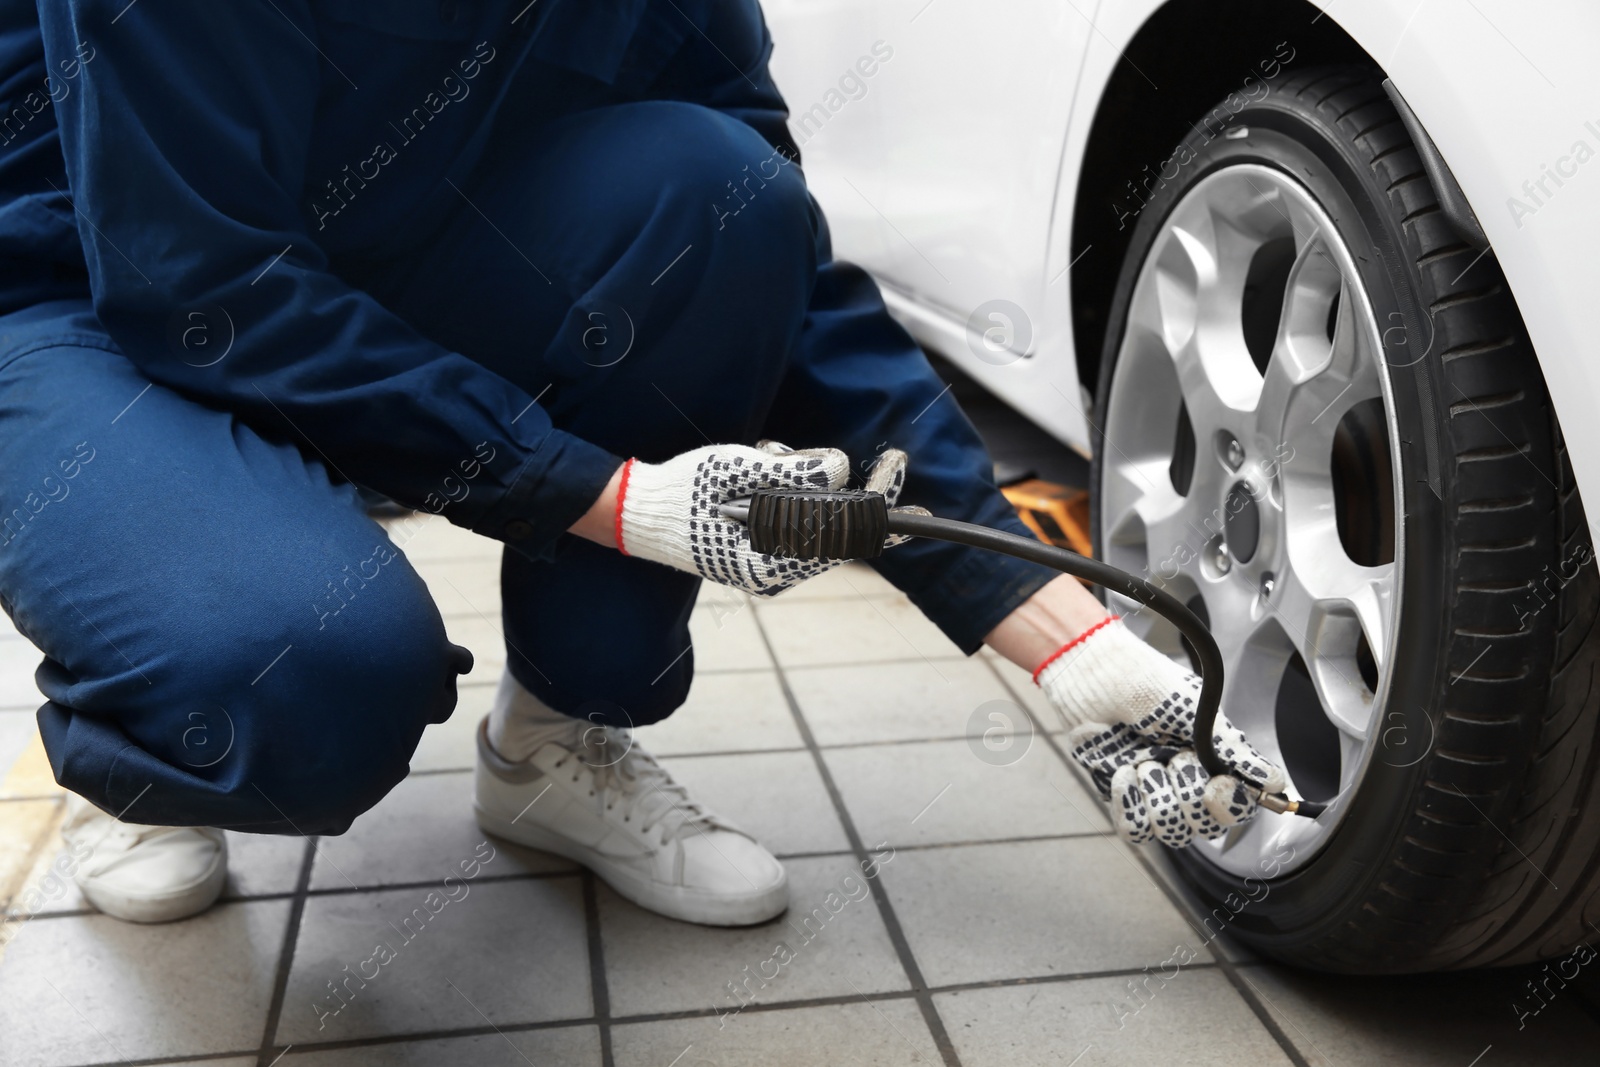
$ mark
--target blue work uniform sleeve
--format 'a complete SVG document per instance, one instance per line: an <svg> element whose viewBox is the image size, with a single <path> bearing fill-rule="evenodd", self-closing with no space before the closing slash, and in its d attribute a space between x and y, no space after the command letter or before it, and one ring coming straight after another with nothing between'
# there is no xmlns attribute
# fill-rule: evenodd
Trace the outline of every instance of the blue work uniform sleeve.
<svg viewBox="0 0 1600 1067"><path fill-rule="evenodd" d="M531 395L470 359L430 342L369 296L336 277L297 206L320 87L330 75L308 33L313 24L305 0L231 0L225 3L107 0L40 0L39 13L49 65L81 63L80 88L56 105L70 189L59 190L77 214L97 316L122 350L150 380L239 415L256 428L296 440L345 478L539 556L595 501L620 459L556 428Z"/></svg>

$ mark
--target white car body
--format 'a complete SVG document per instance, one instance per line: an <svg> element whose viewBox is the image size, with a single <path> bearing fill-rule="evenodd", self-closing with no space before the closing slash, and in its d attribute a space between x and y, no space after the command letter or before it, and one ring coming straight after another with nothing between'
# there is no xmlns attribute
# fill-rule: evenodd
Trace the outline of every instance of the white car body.
<svg viewBox="0 0 1600 1067"><path fill-rule="evenodd" d="M1075 199L1091 128L1113 70L1144 23L1164 5L1155 0L763 0L775 42L773 71L788 101L812 188L830 217L837 255L865 266L879 279L891 307L923 344L939 352L1070 446L1088 454L1091 436L1077 360L1098 361L1099 352L1076 353L1068 287L1085 272L1118 271L1114 256L1070 246ZM1332 19L1382 67L1438 146L1484 229L1527 323L1586 498L1600 501L1600 372L1600 62L1600 5L1588 0L1552 0L1535 11L1515 0L1329 0L1317 18ZM980 307L993 300L1009 301L1027 316L1013 323ZM998 341L1014 345L1015 359L989 356ZM1216 101L1195 101L1196 119Z"/></svg>

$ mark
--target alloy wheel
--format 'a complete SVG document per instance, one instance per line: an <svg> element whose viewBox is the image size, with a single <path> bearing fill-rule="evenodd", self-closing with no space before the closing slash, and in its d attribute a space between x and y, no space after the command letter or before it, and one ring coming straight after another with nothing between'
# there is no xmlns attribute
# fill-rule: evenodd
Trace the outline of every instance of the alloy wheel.
<svg viewBox="0 0 1600 1067"><path fill-rule="evenodd" d="M1294 794L1329 803L1317 820L1268 813L1201 847L1218 866L1240 876L1260 876L1269 856L1278 871L1294 870L1317 854L1346 810L1384 732L1381 720L1397 636L1404 544L1399 485L1392 468L1399 449L1381 336L1353 256L1326 213L1305 188L1283 171L1252 163L1224 167L1195 183L1166 217L1135 282L1104 419L1099 543L1106 561L1162 585L1206 619L1223 653L1226 675L1222 709L1264 753L1286 768ZM1113 593L1112 606L1150 643L1182 661L1183 639L1164 621Z"/></svg>

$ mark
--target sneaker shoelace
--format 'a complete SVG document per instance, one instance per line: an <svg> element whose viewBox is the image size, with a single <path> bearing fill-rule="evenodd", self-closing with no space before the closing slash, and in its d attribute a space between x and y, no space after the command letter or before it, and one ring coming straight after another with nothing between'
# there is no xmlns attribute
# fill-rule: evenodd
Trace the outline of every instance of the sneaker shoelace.
<svg viewBox="0 0 1600 1067"><path fill-rule="evenodd" d="M562 768L569 760L587 767L594 775L593 784L608 812L621 806L625 823L638 820L640 832L648 834L653 828L659 828L661 845L682 837L687 833L725 827L716 816L690 797L688 791L644 749L632 741L630 730L609 726L586 728L578 749L556 761L555 768ZM573 782L581 778L575 766Z"/></svg>

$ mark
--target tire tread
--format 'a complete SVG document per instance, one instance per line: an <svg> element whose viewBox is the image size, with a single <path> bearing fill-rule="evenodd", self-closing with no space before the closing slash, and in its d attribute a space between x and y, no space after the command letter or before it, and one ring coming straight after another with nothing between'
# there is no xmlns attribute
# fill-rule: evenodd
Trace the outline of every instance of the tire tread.
<svg viewBox="0 0 1600 1067"><path fill-rule="evenodd" d="M1447 662L1463 666L1446 670L1435 743L1413 810L1369 897L1340 930L1295 954L1298 962L1340 970L1424 970L1530 962L1584 941L1586 917L1596 911L1596 876L1600 863L1600 745L1595 742L1599 582L1592 559L1529 621L1517 609L1533 590L1540 565L1567 559L1589 536L1567 456L1527 334L1492 253L1481 256L1447 225L1431 183L1415 181L1421 161L1373 71L1365 79L1319 96L1311 106L1340 129L1351 150L1361 153L1390 205L1423 288L1417 292L1445 345L1436 362L1449 418L1440 423L1459 490L1449 504L1458 536L1450 563L1456 573ZM1474 572L1480 562L1518 553L1538 554L1527 580ZM1542 699L1517 701L1516 715L1505 716L1507 684L1517 693L1536 687ZM1539 866L1570 869L1569 891L1556 890ZM1327 77L1311 71L1300 87L1301 95ZM1369 104L1387 107L1385 118L1363 112ZM1556 471L1558 486L1546 488L1544 471ZM1471 708L1496 708L1495 718L1474 715ZM1548 669L1549 686L1536 685Z"/></svg>

